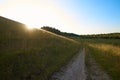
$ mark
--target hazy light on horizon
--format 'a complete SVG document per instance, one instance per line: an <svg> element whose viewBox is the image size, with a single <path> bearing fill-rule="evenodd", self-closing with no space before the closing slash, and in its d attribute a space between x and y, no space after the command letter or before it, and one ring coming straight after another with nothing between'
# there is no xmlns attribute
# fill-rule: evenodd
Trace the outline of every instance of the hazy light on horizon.
<svg viewBox="0 0 120 80"><path fill-rule="evenodd" d="M101 0L96 1L94 0L55 0L33 0L0 0L0 15L23 23L30 27L30 28L33 27L39 28L43 26L49 26L54 27L61 30L61 31L74 33L81 34L88 34L103 33L116 32L120 32L120 10L119 12L120 6L120 1L116 0L115 1L111 0L105 0L107 1ZM116 3L113 3L114 2Z"/></svg>

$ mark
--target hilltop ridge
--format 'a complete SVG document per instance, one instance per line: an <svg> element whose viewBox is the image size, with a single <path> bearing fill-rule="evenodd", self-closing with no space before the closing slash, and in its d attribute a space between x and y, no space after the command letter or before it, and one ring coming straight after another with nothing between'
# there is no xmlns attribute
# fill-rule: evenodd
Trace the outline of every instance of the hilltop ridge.
<svg viewBox="0 0 120 80"><path fill-rule="evenodd" d="M27 29L26 28L24 24L12 20L2 17L0 17L0 58L0 80L39 80L47 80L52 73L57 70L68 61L72 58L71 57L79 51L80 45L75 41L71 39L67 38L63 36L60 36L50 32L38 29L29 30Z"/></svg>

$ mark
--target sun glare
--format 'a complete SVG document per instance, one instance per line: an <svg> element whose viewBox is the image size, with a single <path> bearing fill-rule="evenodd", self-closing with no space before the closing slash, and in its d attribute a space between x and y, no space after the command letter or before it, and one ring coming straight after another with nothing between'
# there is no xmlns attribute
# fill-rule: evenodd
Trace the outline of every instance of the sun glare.
<svg viewBox="0 0 120 80"><path fill-rule="evenodd" d="M48 3L48 1L47 0L43 1L42 0L38 1L40 0L31 1L31 2L27 0L27 1L22 0L20 1L13 0L13 2L9 2L12 4L7 4L10 6L3 6L7 9L4 11L3 10L4 15L9 18L20 22L26 24L28 29L31 29L36 28L40 29L40 27L45 26L49 26L54 27L61 30L62 31L66 31L67 33L67 31L71 32L73 31L72 27L74 26L75 27L77 26L73 24L76 24L73 20L70 15L66 13L63 9L60 8L56 5L52 4L53 2ZM12 5L15 3L17 5Z"/></svg>
<svg viewBox="0 0 120 80"><path fill-rule="evenodd" d="M26 25L27 29L29 29L30 30L35 28L36 27Z"/></svg>
<svg viewBox="0 0 120 80"><path fill-rule="evenodd" d="M60 22L61 22L59 18L59 14L56 15L56 12L54 10L50 10L48 7L48 9L44 8L45 9L41 8L34 7L32 6L28 7L22 6L24 7L16 7L11 9L10 11L6 12L8 17L12 18L13 19L23 23L27 25L28 29L37 28L39 28L43 26L53 26L51 25L58 26L56 25L54 24L60 24Z"/></svg>

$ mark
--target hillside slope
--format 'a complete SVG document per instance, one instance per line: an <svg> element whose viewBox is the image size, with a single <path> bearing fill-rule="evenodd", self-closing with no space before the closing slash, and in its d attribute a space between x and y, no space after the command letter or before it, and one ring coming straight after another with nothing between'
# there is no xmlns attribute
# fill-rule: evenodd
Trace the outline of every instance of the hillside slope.
<svg viewBox="0 0 120 80"><path fill-rule="evenodd" d="M39 30L35 29L31 30L27 30L24 24L1 17L0 18L0 80L47 80L52 73L57 70L69 60L74 54L78 52L79 48L79 44L75 41L68 38L63 37L43 30Z"/></svg>

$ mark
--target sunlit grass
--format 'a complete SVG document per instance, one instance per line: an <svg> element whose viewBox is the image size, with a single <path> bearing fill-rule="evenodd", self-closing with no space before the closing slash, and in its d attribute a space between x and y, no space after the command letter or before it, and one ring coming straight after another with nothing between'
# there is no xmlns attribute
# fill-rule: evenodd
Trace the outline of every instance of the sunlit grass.
<svg viewBox="0 0 120 80"><path fill-rule="evenodd" d="M53 33L38 29L32 29L30 30L25 27L25 25L13 21L7 20L9 19L0 18L0 59L0 80L48 80L49 76L54 72L56 71L68 61L70 60L72 56L78 52L80 47L79 43L71 39L60 36Z"/></svg>
<svg viewBox="0 0 120 80"><path fill-rule="evenodd" d="M15 36L7 38L2 44L4 45L2 50L0 53L0 65L3 65L1 66L0 67L0 79L3 80L3 79L10 80L17 80L30 78L36 80L36 79L43 80L47 79L52 73L58 69L63 65L75 54L76 54L80 47L79 48L79 43L77 43L73 40L70 40L58 35L44 31L45 30L39 30L35 29L26 33L28 35L25 35L19 38ZM4 41L4 36L3 39Z"/></svg>
<svg viewBox="0 0 120 80"><path fill-rule="evenodd" d="M114 55L118 55L119 57L120 53L120 47L113 45L108 44L104 44L100 43L102 44L89 44L89 46L96 48L98 48L100 50L107 51L111 51Z"/></svg>
<svg viewBox="0 0 120 80"><path fill-rule="evenodd" d="M46 30L40 29L41 30L48 33L61 38L74 42L78 44L81 44L79 42L73 39L65 37L65 36L58 35L54 33L50 32Z"/></svg>
<svg viewBox="0 0 120 80"><path fill-rule="evenodd" d="M88 39L78 38L72 37L72 39L73 39L80 42L80 44L86 48L86 59L85 57L86 61L86 66L88 69L88 74L89 72L90 63L89 65L88 61L89 61L88 57L89 59L89 54L94 58L95 58L96 61L103 69L104 70L109 74L112 79L113 80L120 80L120 39ZM89 79L89 74L88 77Z"/></svg>
<svg viewBox="0 0 120 80"><path fill-rule="evenodd" d="M72 38L80 42L82 46L83 45L86 49L86 67L88 68L88 72L89 72L89 68L90 64L88 62L89 54L94 58L95 58L96 61L103 69L104 70L109 74L112 79L113 80L120 80L120 74L119 76L120 72L120 43L119 39L88 39L76 38ZM89 78L89 75L88 76Z"/></svg>
<svg viewBox="0 0 120 80"><path fill-rule="evenodd" d="M113 79L114 80L119 80L120 78L119 73L120 75L120 47L114 45L108 44L104 44L97 42L99 43L89 43L88 46L89 44L88 50L89 48L89 52L96 60L103 68L106 72L107 70L107 72Z"/></svg>

